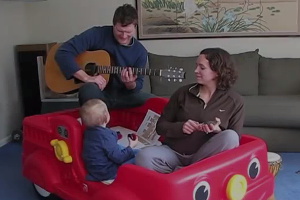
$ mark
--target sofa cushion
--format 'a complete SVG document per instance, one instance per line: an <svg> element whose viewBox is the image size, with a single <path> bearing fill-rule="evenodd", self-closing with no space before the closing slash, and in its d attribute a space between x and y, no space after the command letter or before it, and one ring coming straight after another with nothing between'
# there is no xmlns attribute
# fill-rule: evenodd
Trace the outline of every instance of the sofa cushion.
<svg viewBox="0 0 300 200"><path fill-rule="evenodd" d="M268 58L261 56L259 62L259 94L264 95L300 95L300 81L299 77L300 71L300 58Z"/></svg>
<svg viewBox="0 0 300 200"><path fill-rule="evenodd" d="M149 76L144 76L144 78L143 87L141 91L143 92L150 93L151 93L150 79Z"/></svg>
<svg viewBox="0 0 300 200"><path fill-rule="evenodd" d="M196 60L198 56L183 57L175 56L158 55L151 53L148 54L149 64L150 69L160 69L169 67L173 67L182 68L186 73L186 78L181 82L174 82L170 83L167 79L151 76L150 78L151 88L152 93L159 96L169 96L173 94L178 87L192 83L196 81L195 75L194 73ZM254 51L247 52L236 54L232 54L232 58L236 65L239 75L239 77L234 87L241 95L258 95L258 67L259 57L258 50Z"/></svg>
<svg viewBox="0 0 300 200"><path fill-rule="evenodd" d="M238 73L238 78L234 86L237 92L238 92L242 95L257 95L258 93L258 83L259 85L258 70L259 59L258 48L254 51L247 52L236 54L232 54L232 58L235 63Z"/></svg>
<svg viewBox="0 0 300 200"><path fill-rule="evenodd" d="M183 68L183 71L185 71L185 77L187 77L181 81L183 82L176 81L175 83L173 80L169 81L167 80L169 79L153 76L150 77L151 89L152 93L158 96L166 96L168 97L172 95L179 87L195 82L196 78L194 73L197 56L187 57L168 56L149 53L148 56L150 69L166 69L170 67L175 68Z"/></svg>
<svg viewBox="0 0 300 200"><path fill-rule="evenodd" d="M144 77L143 87L141 91L148 93L152 93L151 92L150 77L146 75ZM146 68L147 69L149 69L149 62L147 59Z"/></svg>
<svg viewBox="0 0 300 200"><path fill-rule="evenodd" d="M287 95L285 96L244 96L245 104L245 112L246 114L244 126L261 127L286 128L300 128L300 120L299 116L300 104L300 95Z"/></svg>

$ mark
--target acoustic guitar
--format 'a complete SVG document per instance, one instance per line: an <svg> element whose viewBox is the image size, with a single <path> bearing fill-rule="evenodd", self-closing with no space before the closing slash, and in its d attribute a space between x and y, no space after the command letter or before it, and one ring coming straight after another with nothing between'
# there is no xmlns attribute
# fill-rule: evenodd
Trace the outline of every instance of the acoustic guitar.
<svg viewBox="0 0 300 200"><path fill-rule="evenodd" d="M108 81L110 74L120 74L125 67L115 66L111 66L111 61L109 53L103 50L98 50L96 51L87 51L81 54L76 57L76 62L87 74L92 76L100 74ZM75 91L84 83L77 81L74 79L67 80L61 71L59 66L55 60L55 55L60 44L55 44L49 51L47 57L45 67L45 81L48 88L54 92L59 93L69 93ZM137 75L142 75L157 76L165 78L169 81L182 81L185 77L185 73L182 68L178 70L176 68L162 69L133 68L133 73Z"/></svg>

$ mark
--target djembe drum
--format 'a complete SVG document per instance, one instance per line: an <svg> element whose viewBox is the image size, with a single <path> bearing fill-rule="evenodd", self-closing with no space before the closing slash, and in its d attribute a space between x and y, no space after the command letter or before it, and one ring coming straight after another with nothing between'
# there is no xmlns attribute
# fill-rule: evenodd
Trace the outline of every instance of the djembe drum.
<svg viewBox="0 0 300 200"><path fill-rule="evenodd" d="M277 154L272 152L268 152L267 155L268 156L269 170L274 176L276 176L281 168L282 163L282 159L280 155Z"/></svg>

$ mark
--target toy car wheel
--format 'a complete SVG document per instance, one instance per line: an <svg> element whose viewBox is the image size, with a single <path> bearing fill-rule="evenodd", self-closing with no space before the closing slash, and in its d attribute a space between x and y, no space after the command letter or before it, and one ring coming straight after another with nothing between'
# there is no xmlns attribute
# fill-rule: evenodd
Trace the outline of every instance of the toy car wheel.
<svg viewBox="0 0 300 200"><path fill-rule="evenodd" d="M23 134L22 130L14 130L12 133L12 140L15 142L22 142L22 138L23 140L22 136Z"/></svg>
<svg viewBox="0 0 300 200"><path fill-rule="evenodd" d="M39 186L35 184L33 184L34 189L38 195L39 195L40 199L47 200L61 200L60 198L47 191Z"/></svg>

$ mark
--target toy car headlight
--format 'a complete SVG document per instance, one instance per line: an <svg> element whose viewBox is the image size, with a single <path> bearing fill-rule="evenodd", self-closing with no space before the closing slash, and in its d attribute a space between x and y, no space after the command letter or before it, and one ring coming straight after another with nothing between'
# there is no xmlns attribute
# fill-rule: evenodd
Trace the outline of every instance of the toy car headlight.
<svg viewBox="0 0 300 200"><path fill-rule="evenodd" d="M241 175L237 174L233 176L232 176L229 181L227 187L226 191L227 195L227 198L230 200L242 200L244 197L247 191L247 181L245 177Z"/></svg>

